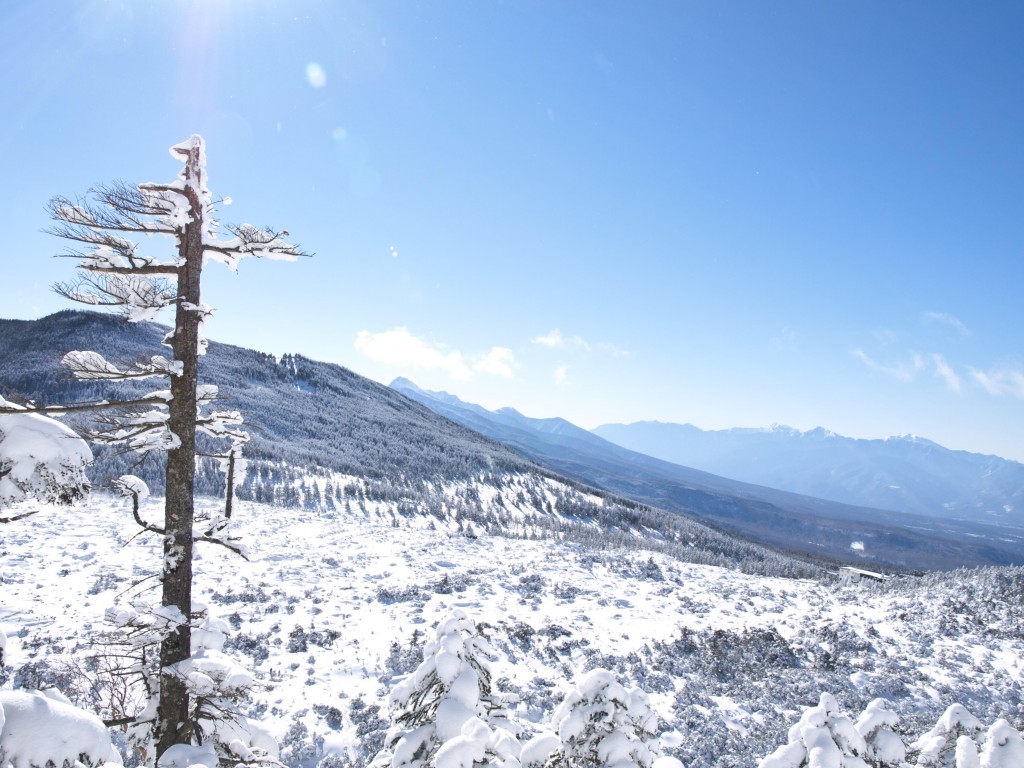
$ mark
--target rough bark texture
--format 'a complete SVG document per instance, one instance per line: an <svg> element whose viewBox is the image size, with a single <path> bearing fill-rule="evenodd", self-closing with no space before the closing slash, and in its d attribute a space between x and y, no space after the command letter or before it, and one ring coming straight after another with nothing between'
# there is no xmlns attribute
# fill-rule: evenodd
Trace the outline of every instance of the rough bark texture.
<svg viewBox="0 0 1024 768"><path fill-rule="evenodd" d="M172 745L190 742L189 694L185 683L175 672L173 665L190 657L191 631L192 587L195 454L200 314L200 281L203 258L202 238L204 213L202 202L191 186L186 185L185 192L189 200L191 217L179 242L179 252L182 262L178 276L178 302L171 345L175 359L183 363L182 375L170 377L171 398L168 410L168 428L179 438L180 446L168 452L166 468L165 527L162 605L176 607L188 621L163 640L160 647L161 687L158 711L157 759ZM186 180L200 181L199 147L194 147L186 164Z"/></svg>

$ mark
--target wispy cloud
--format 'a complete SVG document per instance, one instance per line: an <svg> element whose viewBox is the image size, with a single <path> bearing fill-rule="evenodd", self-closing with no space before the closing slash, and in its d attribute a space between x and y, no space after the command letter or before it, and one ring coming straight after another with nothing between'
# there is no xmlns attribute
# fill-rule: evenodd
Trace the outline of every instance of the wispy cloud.
<svg viewBox="0 0 1024 768"><path fill-rule="evenodd" d="M476 362L473 367L475 371L505 378L512 378L516 361L512 350L504 347L493 347L490 351Z"/></svg>
<svg viewBox="0 0 1024 768"><path fill-rule="evenodd" d="M852 351L854 356L870 369L901 381L908 382L912 381L918 373L926 367L924 358L918 354L912 354L909 359L895 363L885 364L876 361L861 349L858 348Z"/></svg>
<svg viewBox="0 0 1024 768"><path fill-rule="evenodd" d="M929 311L924 313L922 317L925 323L930 323L944 325L955 330L962 336L967 336L971 335L970 329L959 319L951 314L933 311Z"/></svg>
<svg viewBox="0 0 1024 768"><path fill-rule="evenodd" d="M957 393L961 392L961 381L959 376L948 363L941 354L933 353L931 356L935 369L935 374L940 378L944 380L950 391Z"/></svg>
<svg viewBox="0 0 1024 768"><path fill-rule="evenodd" d="M971 377L988 392L993 395L1000 396L1007 396L1024 399L1024 372L1014 369L1003 368L987 371L971 370Z"/></svg>
<svg viewBox="0 0 1024 768"><path fill-rule="evenodd" d="M566 337L561 330L556 328L543 335L532 338L531 343L547 347L553 349L562 349L568 347L575 347L584 351L591 351L591 346L586 340L579 336Z"/></svg>
<svg viewBox="0 0 1024 768"><path fill-rule="evenodd" d="M569 383L569 367L566 365L559 365L554 372L554 380L557 385L563 385Z"/></svg>
<svg viewBox="0 0 1024 768"><path fill-rule="evenodd" d="M464 380L472 378L476 373L512 378L516 361L512 350L501 347L494 347L481 356L469 357L456 350L450 350L419 338L404 327L398 327L378 334L363 330L358 333L354 345L356 349L371 360L402 368L415 368L444 371L453 380Z"/></svg>
<svg viewBox="0 0 1024 768"><path fill-rule="evenodd" d="M544 334L530 339L531 343L551 349L574 349L584 352L598 351L616 357L624 357L630 355L629 351L608 342L598 342L593 344L579 335L567 336L561 330L556 328Z"/></svg>
<svg viewBox="0 0 1024 768"><path fill-rule="evenodd" d="M553 329L546 334L532 338L531 343L550 348L555 349L564 347L565 343L564 337L562 333L559 329Z"/></svg>
<svg viewBox="0 0 1024 768"><path fill-rule="evenodd" d="M927 355L912 353L906 359L891 363L882 363L869 356L863 349L858 348L853 351L853 355L871 370L903 382L912 382L918 374L929 370L938 378L942 380L950 391L956 393L961 392L962 386L961 378L942 354L934 353Z"/></svg>

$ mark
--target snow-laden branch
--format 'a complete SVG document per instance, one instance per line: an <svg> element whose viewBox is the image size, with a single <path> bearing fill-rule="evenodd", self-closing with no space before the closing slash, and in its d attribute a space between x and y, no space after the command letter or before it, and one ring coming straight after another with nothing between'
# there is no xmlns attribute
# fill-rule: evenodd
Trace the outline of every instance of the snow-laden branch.
<svg viewBox="0 0 1024 768"><path fill-rule="evenodd" d="M100 444L116 445L121 444L126 445L128 449L143 453L176 450L180 445L180 439L167 427L168 415L166 409L155 408L148 410L128 410L116 414L103 413L94 421L94 426L85 433L87 439ZM159 398L159 394L153 393L155 397Z"/></svg>
<svg viewBox="0 0 1024 768"><path fill-rule="evenodd" d="M177 298L176 291L172 285L162 278L141 274L96 274L85 268L84 273L78 279L54 284L55 292L73 301L93 306L120 307L129 322L154 321L161 310L173 304Z"/></svg>
<svg viewBox="0 0 1024 768"><path fill-rule="evenodd" d="M168 359L160 355L153 356L149 363L133 363L120 367L108 361L99 353L92 351L73 351L66 354L61 362L76 378L86 380L122 380L148 378L155 376L174 376L181 375L183 365L180 361Z"/></svg>
<svg viewBox="0 0 1024 768"><path fill-rule="evenodd" d="M301 257L310 256L297 245L289 243L283 239L288 236L288 231L276 231L271 228L259 228L249 224L233 225L224 228L234 236L229 239L219 241L214 234L203 237L204 259L218 261L235 270L240 260L249 257L294 261Z"/></svg>

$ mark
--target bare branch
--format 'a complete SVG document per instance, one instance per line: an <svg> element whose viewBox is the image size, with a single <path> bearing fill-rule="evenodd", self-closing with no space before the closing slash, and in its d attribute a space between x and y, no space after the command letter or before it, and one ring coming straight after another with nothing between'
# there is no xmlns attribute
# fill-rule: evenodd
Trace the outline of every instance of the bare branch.
<svg viewBox="0 0 1024 768"><path fill-rule="evenodd" d="M249 561L249 558L241 545L236 545L230 541L204 535L199 537L194 537L193 540L199 542L214 543L222 546L241 556L244 560Z"/></svg>
<svg viewBox="0 0 1024 768"><path fill-rule="evenodd" d="M38 413L50 416L63 416L71 413L94 412L131 408L146 405L166 405L166 399L161 397L148 396L141 398L126 401L112 400L106 400L65 404L57 406L36 406L14 407L0 406L0 415L13 414Z"/></svg>
<svg viewBox="0 0 1024 768"><path fill-rule="evenodd" d="M124 717L102 721L105 727L109 728L134 724L141 722L150 722L152 721L139 721L134 715L129 717Z"/></svg>
<svg viewBox="0 0 1024 768"><path fill-rule="evenodd" d="M0 524L14 522L28 517L38 513L39 510L32 510L13 516L0 516Z"/></svg>
<svg viewBox="0 0 1024 768"><path fill-rule="evenodd" d="M123 495L131 498L132 502L132 513L135 520L140 527L147 531L162 535L166 535L166 530L146 521L143 520L140 514L140 491L138 486L131 481L138 479L127 476L123 476L112 483L112 487L116 489ZM143 490L149 491L143 487Z"/></svg>

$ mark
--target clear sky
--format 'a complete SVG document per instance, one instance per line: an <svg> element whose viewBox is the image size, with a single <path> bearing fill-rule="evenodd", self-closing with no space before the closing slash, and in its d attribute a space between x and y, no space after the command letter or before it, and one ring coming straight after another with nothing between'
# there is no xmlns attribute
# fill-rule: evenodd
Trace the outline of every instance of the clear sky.
<svg viewBox="0 0 1024 768"><path fill-rule="evenodd" d="M1024 3L920 1L761 2L472 0L415 2L224 0L44 3L0 2L0 208L6 215L0 282L0 317L35 318L69 306L49 285L72 276L72 262L50 258L63 244L45 233L47 199L107 181L170 181L180 169L166 149L196 132L206 136L211 190L234 199L221 218L286 228L315 258L292 264L246 261L236 274L210 264L203 299L218 308L210 338L276 353L293 352L336 362L385 383L399 375L492 408L510 405L532 417L562 416L584 427L641 420L688 422L704 428L785 424L804 430L819 426L858 438L914 433L954 448L1024 458Z"/></svg>

